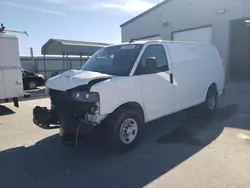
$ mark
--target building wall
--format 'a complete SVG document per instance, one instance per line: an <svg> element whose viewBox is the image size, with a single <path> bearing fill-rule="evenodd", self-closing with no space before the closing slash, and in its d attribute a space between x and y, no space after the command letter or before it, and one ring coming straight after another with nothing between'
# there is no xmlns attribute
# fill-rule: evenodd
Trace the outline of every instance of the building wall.
<svg viewBox="0 0 250 188"><path fill-rule="evenodd" d="M50 78L51 73L54 72L58 71L61 72L71 69L80 69L82 65L86 62L86 59L82 59L80 62L80 58L70 57L68 59L68 65L66 59L64 61L64 66L63 63L63 58L61 57L46 57L46 64L44 67L44 61L43 57L35 57L33 62L30 57L20 57L21 63L22 68L42 74L47 77L46 78L46 79Z"/></svg>
<svg viewBox="0 0 250 188"><path fill-rule="evenodd" d="M249 17L250 15L250 1L248 0L242 0L242 7L243 17Z"/></svg>
<svg viewBox="0 0 250 188"><path fill-rule="evenodd" d="M217 46L222 56L227 63L229 60L229 50L230 20L239 19L245 17L250 16L250 0L173 0L169 2L147 14L122 27L122 42L129 41L129 40L148 36L153 35L160 34L161 38L167 40L171 40L173 31L183 30L208 25L212 25L212 43ZM224 9L227 11L223 14L219 14L217 10ZM168 27L164 27L163 23L168 22Z"/></svg>

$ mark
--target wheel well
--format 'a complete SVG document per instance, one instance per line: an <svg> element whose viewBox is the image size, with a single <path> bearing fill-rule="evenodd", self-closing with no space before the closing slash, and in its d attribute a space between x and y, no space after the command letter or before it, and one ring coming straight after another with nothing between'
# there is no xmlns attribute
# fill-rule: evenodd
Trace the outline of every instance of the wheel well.
<svg viewBox="0 0 250 188"><path fill-rule="evenodd" d="M216 91L218 93L217 87L216 83L211 83L207 91L207 93L210 91Z"/></svg>
<svg viewBox="0 0 250 188"><path fill-rule="evenodd" d="M135 110L141 115L143 122L145 121L145 118L143 109L139 103L135 102L127 102L129 103L125 103L118 107L114 112L122 108L130 109Z"/></svg>

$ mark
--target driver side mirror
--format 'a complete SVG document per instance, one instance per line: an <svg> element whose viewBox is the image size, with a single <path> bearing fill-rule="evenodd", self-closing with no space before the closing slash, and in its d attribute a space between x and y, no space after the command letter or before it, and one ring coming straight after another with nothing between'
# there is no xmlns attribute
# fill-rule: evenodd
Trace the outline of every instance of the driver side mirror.
<svg viewBox="0 0 250 188"><path fill-rule="evenodd" d="M156 73L160 71L161 73L161 67L159 67L157 66L157 62L155 58L153 57L149 57L145 59L145 74L149 74ZM173 84L174 82L173 78L173 74L171 73L169 74L170 78L170 83ZM165 67L166 70L164 71L169 70L168 65L166 69Z"/></svg>
<svg viewBox="0 0 250 188"><path fill-rule="evenodd" d="M145 72L148 74L156 73L158 71L157 66L157 62L155 58L153 57L149 57L145 59Z"/></svg>

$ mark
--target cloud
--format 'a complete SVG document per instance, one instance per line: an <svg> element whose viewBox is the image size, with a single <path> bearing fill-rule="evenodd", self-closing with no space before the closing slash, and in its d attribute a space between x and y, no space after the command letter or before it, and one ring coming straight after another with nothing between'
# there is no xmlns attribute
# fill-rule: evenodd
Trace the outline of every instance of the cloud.
<svg viewBox="0 0 250 188"><path fill-rule="evenodd" d="M11 2L1 1L0 2L2 4L4 4L9 6L16 7L32 11L40 12L48 14L50 14L63 17L67 17L67 15L61 12L53 10L47 9L38 8L30 6L20 4Z"/></svg>
<svg viewBox="0 0 250 188"><path fill-rule="evenodd" d="M106 9L116 9L124 11L133 13L137 13L145 11L151 8L157 4L163 1L164 0L90 0L43 0L43 1L51 3L60 4L60 5L68 7L69 9L78 10L87 10Z"/></svg>
<svg viewBox="0 0 250 188"><path fill-rule="evenodd" d="M150 2L146 1L138 0L130 0L126 2L125 2L122 4L113 3L107 4L101 4L100 8L118 9L128 12L141 12L151 8L156 5L155 4L155 3Z"/></svg>

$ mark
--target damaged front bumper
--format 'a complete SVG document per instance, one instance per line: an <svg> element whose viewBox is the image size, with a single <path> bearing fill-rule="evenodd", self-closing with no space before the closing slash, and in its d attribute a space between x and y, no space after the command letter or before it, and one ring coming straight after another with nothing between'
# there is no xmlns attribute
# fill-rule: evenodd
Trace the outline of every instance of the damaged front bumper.
<svg viewBox="0 0 250 188"><path fill-rule="evenodd" d="M77 130L78 126L80 126L79 134L89 134L93 128L100 124L103 119L107 116L98 116L90 114L86 114L84 119L77 118L76 116L72 115L66 111L60 111L50 110L45 107L40 107L38 106L33 109L33 122L39 127L46 130L60 128L62 129L61 133L66 134L75 134Z"/></svg>
<svg viewBox="0 0 250 188"><path fill-rule="evenodd" d="M98 113L93 113L93 109L97 109L98 105L96 107L96 102L85 102L74 100L72 100L66 92L53 92L51 98L51 102L52 106L51 111L45 107L40 107L38 106L33 109L33 122L39 127L43 129L53 129L60 128L60 135L64 137L72 137L72 140L79 135L85 135L89 134L92 130L94 128L102 122L106 117L106 115L98 115Z"/></svg>
<svg viewBox="0 0 250 188"><path fill-rule="evenodd" d="M57 113L56 114L53 110L49 110L45 107L41 107L37 106L33 109L33 123L39 127L46 130L60 128L59 123L59 119ZM52 126L53 125L55 126Z"/></svg>

